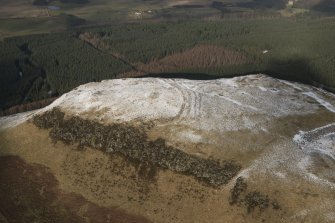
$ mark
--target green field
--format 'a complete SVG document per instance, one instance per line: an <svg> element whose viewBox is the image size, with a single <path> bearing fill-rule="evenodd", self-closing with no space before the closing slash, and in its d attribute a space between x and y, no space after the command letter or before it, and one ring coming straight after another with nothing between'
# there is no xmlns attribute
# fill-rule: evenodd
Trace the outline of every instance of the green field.
<svg viewBox="0 0 335 223"><path fill-rule="evenodd" d="M314 17L334 15L335 9L335 2L327 0L302 0L296 1L293 5L289 5L287 0L219 0L215 1L209 0L189 0L185 1L169 0L52 0L48 1L44 0L36 0L32 1L20 0L15 1L7 0L0 0L0 39L11 36L30 34L57 32L83 26L93 26L111 24L122 22L176 20L192 20L196 19L207 20L219 20L229 18L291 17L304 16ZM68 21L74 19L82 21L73 23ZM34 2L44 2L44 4L34 4ZM72 19L63 19L68 17Z"/></svg>

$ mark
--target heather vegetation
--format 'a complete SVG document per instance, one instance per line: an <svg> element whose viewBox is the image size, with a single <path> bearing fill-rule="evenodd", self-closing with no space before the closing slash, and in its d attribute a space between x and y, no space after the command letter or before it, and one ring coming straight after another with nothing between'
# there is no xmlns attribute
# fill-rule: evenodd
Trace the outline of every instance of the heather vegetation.
<svg viewBox="0 0 335 223"><path fill-rule="evenodd" d="M107 126L96 122L82 119L77 116L68 118L64 118L65 114L60 109L56 108L43 114L34 117L33 122L37 127L44 129L51 129L49 135L54 142L61 141L67 144L78 144L78 148L91 147L109 153L120 155L135 162L144 163L148 164L152 167L149 174L154 179L155 168L166 169L179 173L190 175L210 186L217 187L228 183L238 172L241 168L239 164L229 161L220 162L215 160L201 158L197 156L191 155L181 151L180 149L167 145L164 139L159 138L153 141L149 140L145 132L139 128L134 127L128 124L115 124Z"/></svg>
<svg viewBox="0 0 335 223"><path fill-rule="evenodd" d="M231 192L230 201L230 205L234 205L243 206L245 207L248 213L249 213L255 210L256 209L260 209L258 210L263 211L266 209L270 207L275 210L280 210L280 206L275 198L272 202L268 195L265 195L258 191L248 191L248 185L244 177L238 177L236 180L234 187L231 189L230 194Z"/></svg>

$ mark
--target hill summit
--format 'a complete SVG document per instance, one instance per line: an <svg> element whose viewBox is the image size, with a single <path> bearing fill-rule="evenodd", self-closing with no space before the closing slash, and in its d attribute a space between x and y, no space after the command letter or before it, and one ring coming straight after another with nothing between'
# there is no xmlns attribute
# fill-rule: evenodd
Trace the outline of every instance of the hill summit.
<svg viewBox="0 0 335 223"><path fill-rule="evenodd" d="M40 110L0 118L1 165L0 180L8 184L1 184L0 219L32 221L56 218L61 222L106 222L115 220L121 222L223 222L261 222L333 222L335 218L335 95L320 89L302 84L285 81L259 74L228 79L202 80L143 78L108 80L82 85L63 95L50 105Z"/></svg>

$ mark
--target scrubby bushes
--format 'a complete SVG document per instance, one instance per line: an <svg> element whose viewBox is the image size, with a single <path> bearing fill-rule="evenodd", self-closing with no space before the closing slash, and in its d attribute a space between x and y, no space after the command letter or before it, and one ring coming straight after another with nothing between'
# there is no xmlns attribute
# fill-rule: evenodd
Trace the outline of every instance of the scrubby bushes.
<svg viewBox="0 0 335 223"><path fill-rule="evenodd" d="M234 187L231 189L230 194L231 192L230 201L230 205L240 205L244 206L247 210L248 213L252 212L256 208L262 211L268 208L269 208L271 204L273 209L276 210L280 209L280 206L276 200L271 200L268 196L263 194L259 191L255 191L255 190L248 192L247 189L247 183L243 177L239 177L238 179L237 177Z"/></svg>
<svg viewBox="0 0 335 223"><path fill-rule="evenodd" d="M57 108L34 117L33 122L37 127L45 129L50 129L50 136L55 142L59 140L67 144L78 144L79 148L87 147L91 147L102 150L109 153L116 153L141 163L150 163L158 167L171 170L177 172L192 175L197 179L215 187L228 183L229 180L234 177L241 168L238 164L228 161L221 164L217 161L202 158L185 153L180 150L167 145L163 139L158 139L154 141L149 141L145 133L138 128L125 124L115 124L107 126L91 121L82 119L79 117L72 117L64 119L65 114Z"/></svg>

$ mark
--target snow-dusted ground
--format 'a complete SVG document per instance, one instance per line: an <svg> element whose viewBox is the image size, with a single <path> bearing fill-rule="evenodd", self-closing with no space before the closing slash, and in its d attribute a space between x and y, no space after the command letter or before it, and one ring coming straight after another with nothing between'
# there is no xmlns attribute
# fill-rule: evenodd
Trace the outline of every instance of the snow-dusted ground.
<svg viewBox="0 0 335 223"><path fill-rule="evenodd" d="M331 124L317 128L307 132L302 131L294 136L294 141L299 144L299 145L304 151L309 152L318 152L330 157L330 158L335 160L335 123Z"/></svg>
<svg viewBox="0 0 335 223"><path fill-rule="evenodd" d="M283 117L290 115L302 115L314 112L323 107L323 108L335 113L335 97L330 101L326 99L323 92L311 87L301 84L282 81L262 75L249 75L249 76L215 80L201 81L178 79L160 79L156 78L107 80L99 83L90 83L83 85L57 99L53 104L42 110L47 110L57 106L73 114L107 122L119 122L137 120L147 121L164 120L171 120L175 123L189 126L193 129L211 131L209 130L221 131L247 129L264 129L266 122L274 118Z"/></svg>
<svg viewBox="0 0 335 223"><path fill-rule="evenodd" d="M302 131L295 135L293 139L295 143L296 142L306 155L303 159L301 159L297 166L301 169L301 171L305 172L307 177L316 182L321 182L335 188L335 182L330 182L329 179L335 179L335 169L331 168L331 164L315 166L315 156L325 157L323 159L328 159L335 167L335 123L332 123L306 132ZM314 167L318 168L318 171L313 171ZM329 172L325 174L323 172Z"/></svg>
<svg viewBox="0 0 335 223"><path fill-rule="evenodd" d="M236 177L275 179L281 182L297 182L299 178L318 186L331 194L335 190L335 113L335 95L320 89L302 84L280 80L263 75L250 75L236 78L201 81L178 79L162 79L156 78L108 80L97 83L89 83L78 87L72 91L62 96L49 106L39 110L0 118L0 130L14 127L29 120L33 115L43 113L57 106L70 115L75 115L107 124L116 122L149 123L154 127L147 132L150 137L161 137L178 148L197 155L223 155L219 158L228 159L233 158L238 162L242 162L241 153L246 164L242 163L243 169ZM332 208L335 204L334 200L330 197L327 201L330 205L323 207L317 205L314 207L318 212L323 213L328 222L332 222L335 215ZM285 134L277 133L287 128L294 128L295 133ZM319 118L311 121L311 125L299 122L308 120L306 116ZM308 211L304 209L300 213L308 216ZM296 131L300 126L304 126L304 131ZM229 186L233 187L235 181L231 181ZM318 125L318 120L323 120L322 124ZM307 130L306 126L314 126ZM229 140L234 142L229 146ZM283 119L285 124L280 124Z"/></svg>
<svg viewBox="0 0 335 223"><path fill-rule="evenodd" d="M12 128L25 122L31 118L32 118L36 111L31 111L22 113L15 114L10 116L0 117L0 130L3 129Z"/></svg>
<svg viewBox="0 0 335 223"><path fill-rule="evenodd" d="M171 142L187 142L191 144L209 144L218 142L210 136L214 132L219 135L229 131L239 131L246 130L258 133L268 133L273 120L294 115L300 116L315 113L321 111L335 112L335 95L310 86L276 79L263 75L250 75L242 77L203 81L179 79L162 79L156 78L108 80L97 83L90 83L80 86L59 98L55 102L43 109L31 112L0 118L0 129L12 127L24 122L36 114L58 107L70 114L75 115L105 123L120 122L153 122L161 128L169 129L169 134L159 136ZM298 147L291 138L289 144L283 146L289 150L277 149L271 150L258 160L253 163L252 167L257 169L260 165L268 164L264 168L274 171L274 175L283 178L286 174L272 168L275 164L270 161L274 159L284 162L301 163L307 161L308 157L301 157L300 147L305 151L318 151L334 159L334 124L326 131L314 130L310 132L302 132L295 137ZM282 157L294 147L298 154L292 156L290 161ZM249 168L240 174L245 174L253 168ZM317 131L319 135L315 137L313 131Z"/></svg>

